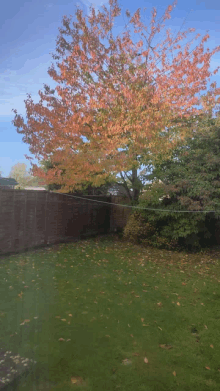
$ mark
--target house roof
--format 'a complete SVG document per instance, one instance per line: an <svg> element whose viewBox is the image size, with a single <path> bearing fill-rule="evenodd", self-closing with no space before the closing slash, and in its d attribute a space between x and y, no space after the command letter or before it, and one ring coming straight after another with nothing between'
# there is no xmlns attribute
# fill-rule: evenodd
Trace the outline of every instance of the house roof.
<svg viewBox="0 0 220 391"><path fill-rule="evenodd" d="M113 184L113 185L109 187L109 192L114 195L127 195L127 193L125 187L121 184ZM151 185L150 186L154 184L156 182L154 181L148 181L147 185ZM131 195L133 192L133 191L131 188L130 191ZM163 183L162 182L159 178L159 183Z"/></svg>
<svg viewBox="0 0 220 391"><path fill-rule="evenodd" d="M0 186L8 186L6 185L14 186L18 184L18 182L13 178L6 178L0 177Z"/></svg>

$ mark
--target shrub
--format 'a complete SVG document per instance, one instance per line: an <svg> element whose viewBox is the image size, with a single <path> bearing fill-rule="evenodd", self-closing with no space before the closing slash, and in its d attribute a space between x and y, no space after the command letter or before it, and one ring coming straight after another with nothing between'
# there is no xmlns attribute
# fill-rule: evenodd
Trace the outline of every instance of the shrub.
<svg viewBox="0 0 220 391"><path fill-rule="evenodd" d="M158 236L158 231L155 224L151 223L144 218L140 212L135 211L130 214L126 225L123 232L123 238L135 244L141 244L145 246L151 246L159 248L175 249L179 243L174 239L169 240L168 238Z"/></svg>
<svg viewBox="0 0 220 391"><path fill-rule="evenodd" d="M155 229L152 225L147 222L145 222L143 217L141 216L140 212L134 211L136 212L133 212L129 215L128 220L123 232L123 237L133 243L141 243L141 240L147 238L145 237L150 237L155 233Z"/></svg>
<svg viewBox="0 0 220 391"><path fill-rule="evenodd" d="M210 114L204 114L195 116L186 120L186 125L190 127L194 132L185 141L180 143L170 158L155 164L153 171L150 175L145 176L145 180L158 180L153 186L145 186L148 190L140 199L139 206L146 208L153 208L156 210L143 210L141 213L150 224L154 224L159 236L154 244L163 243L165 237L170 244L172 240L178 241L178 245L189 251L198 251L205 246L211 246L216 244L220 213L220 177L219 173L220 159L220 115L213 119ZM199 213L192 212L197 210ZM215 211L210 213L210 210ZM181 212L185 211L190 213Z"/></svg>

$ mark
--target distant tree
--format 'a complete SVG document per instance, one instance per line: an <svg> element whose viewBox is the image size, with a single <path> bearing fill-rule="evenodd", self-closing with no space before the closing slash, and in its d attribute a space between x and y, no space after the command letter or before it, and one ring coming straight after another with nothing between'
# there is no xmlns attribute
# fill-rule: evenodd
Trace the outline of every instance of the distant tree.
<svg viewBox="0 0 220 391"><path fill-rule="evenodd" d="M19 189L17 188L23 189L26 187L32 186L35 187L40 186L42 183L42 179L31 175L31 170L27 171L27 167L26 164L22 163L17 163L12 167L10 172L9 175L10 178L14 178L18 183L19 184L15 186L15 189Z"/></svg>

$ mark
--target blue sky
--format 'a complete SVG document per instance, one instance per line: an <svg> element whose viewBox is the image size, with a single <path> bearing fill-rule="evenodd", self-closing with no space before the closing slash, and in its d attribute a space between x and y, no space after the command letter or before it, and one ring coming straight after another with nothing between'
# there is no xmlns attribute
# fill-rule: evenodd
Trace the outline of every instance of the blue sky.
<svg viewBox="0 0 220 391"><path fill-rule="evenodd" d="M2 176L7 177L13 165L17 163L26 163L28 170L31 166L24 154L34 157L29 151L29 146L22 141L23 135L17 133L16 129L11 122L14 117L13 108L26 119L24 99L28 99L26 93L30 93L35 104L40 100L38 90L43 90L44 83L54 88L56 84L47 72L51 64L55 62L50 54L55 53L56 41L59 32L58 28L62 26L63 15L72 16L75 21L76 4L88 15L90 5L95 6L96 10L100 10L103 4L108 7L108 1L94 0L92 4L87 0L78 1L56 0L49 2L42 0L33 0L29 1L21 0L9 0L4 3L4 9L0 14L0 45L1 49L0 74L0 170ZM176 34L181 27L181 33L191 27L197 29L193 34L189 34L186 40L180 41L181 45L199 33L204 36L208 30L210 37L205 47L211 50L220 44L220 0L207 0L203 1L195 0L179 0L176 6L171 13L171 19L166 21L165 27L155 40L155 44L163 36L167 27L171 28L172 33ZM114 37L123 32L127 18L125 12L128 8L132 15L137 9L141 8L142 21L148 24L151 18L151 12L153 5L157 10L157 19L161 17L168 5L172 4L172 1L156 0L152 2L141 0L135 2L131 0L118 0L122 15L116 17L113 32ZM220 53L216 53L211 62L210 70L213 71L220 63ZM220 74L219 72L210 79L217 82L217 87L220 87ZM132 37L135 43L141 38L133 32ZM201 37L190 47L192 48L200 43ZM37 164L38 160L34 158L33 162Z"/></svg>

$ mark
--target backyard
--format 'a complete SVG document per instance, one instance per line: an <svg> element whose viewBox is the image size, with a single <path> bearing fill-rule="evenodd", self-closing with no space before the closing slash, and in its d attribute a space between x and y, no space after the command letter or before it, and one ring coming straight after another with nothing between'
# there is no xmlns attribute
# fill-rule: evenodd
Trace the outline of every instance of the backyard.
<svg viewBox="0 0 220 391"><path fill-rule="evenodd" d="M120 391L220 390L220 334L219 330L220 318L220 272L219 263L220 255L217 251L193 254L148 248L126 242L113 235L99 236L72 243L56 245L20 254L1 257L0 262L0 346L8 353L0 358L0 390L6 383L7 357L12 355L22 358L24 364L28 358L35 363L10 386L17 391L51 390Z"/></svg>

